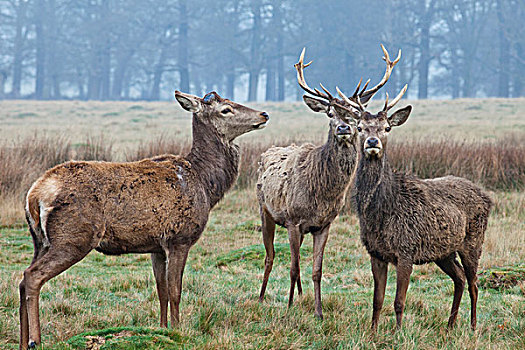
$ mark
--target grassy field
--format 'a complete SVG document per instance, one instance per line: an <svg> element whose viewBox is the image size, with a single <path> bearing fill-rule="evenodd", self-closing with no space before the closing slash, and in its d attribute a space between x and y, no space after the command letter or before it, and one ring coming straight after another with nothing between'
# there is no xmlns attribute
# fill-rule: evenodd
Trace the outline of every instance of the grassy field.
<svg viewBox="0 0 525 350"><path fill-rule="evenodd" d="M148 255L132 255L112 257L93 252L85 259L45 285L41 295L41 319L44 349L136 349L193 348L326 348L385 349L395 348L418 349L525 349L525 193L521 184L511 189L494 189L490 191L495 203L486 236L480 270L480 299L478 305L478 329L473 333L469 328L469 298L465 291L457 326L447 333L446 325L453 294L453 282L433 265L415 267L408 294L403 330L396 332L393 305L395 290L395 268L390 268L385 304L377 335L369 333L372 304L372 280L368 255L360 243L357 218L348 210L335 221L326 249L322 280L324 321L320 322L313 317L313 286L311 281L312 245L310 236L303 243L301 265L305 295L287 310L290 258L286 232L280 228L276 236L276 258L264 304L257 301L263 270L264 250L261 240L257 205L252 187L237 186L213 211L203 236L190 253L184 276L180 329L167 331L157 327L159 314L154 280ZM67 138L77 153L89 157L94 155L80 152L88 134L110 140L111 159L129 159L135 156L152 141L167 137L183 143L188 140L189 116L172 103L29 102L21 101L1 101L0 106L0 142L6 145L36 134L50 138L57 146L64 145L54 137ZM525 134L525 100L501 100L415 101L415 111L407 125L393 132L392 139L445 140L472 145L482 141L497 143L509 138L523 153ZM13 210L11 224L5 225L5 208L0 218L0 291L0 334L0 349L13 349L18 347L18 285L23 270L29 265L33 251L31 239L19 210ZM325 117L307 113L301 104L271 104L256 106L268 111L273 121L266 130L245 135L240 142L245 146L251 144L285 143L290 140L322 142L326 136L327 122ZM23 193L19 193L9 205L22 207ZM51 142L35 143L39 148Z"/></svg>

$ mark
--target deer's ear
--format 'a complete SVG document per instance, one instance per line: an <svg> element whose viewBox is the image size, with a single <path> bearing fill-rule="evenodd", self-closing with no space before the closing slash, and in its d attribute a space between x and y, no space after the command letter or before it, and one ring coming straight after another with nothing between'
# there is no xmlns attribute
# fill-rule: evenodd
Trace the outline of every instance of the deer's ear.
<svg viewBox="0 0 525 350"><path fill-rule="evenodd" d="M306 104L312 111L317 112L321 112L325 113L328 111L329 107L329 103L325 101L321 100L305 95L303 95L303 99Z"/></svg>
<svg viewBox="0 0 525 350"><path fill-rule="evenodd" d="M405 123L411 112L412 108L411 104L407 106L398 110L391 115L388 119L390 126L399 126Z"/></svg>
<svg viewBox="0 0 525 350"><path fill-rule="evenodd" d="M214 91L208 93L202 98L203 102L210 104L213 102L221 102L222 100L222 98Z"/></svg>
<svg viewBox="0 0 525 350"><path fill-rule="evenodd" d="M175 97L181 106L187 111L195 113L200 111L201 109L201 100L199 97L192 95L183 93L179 91L175 91Z"/></svg>
<svg viewBox="0 0 525 350"><path fill-rule="evenodd" d="M338 103L334 103L333 106L337 114L342 118L347 120L351 120L358 121L360 118L360 114L356 113L350 108L343 106Z"/></svg>

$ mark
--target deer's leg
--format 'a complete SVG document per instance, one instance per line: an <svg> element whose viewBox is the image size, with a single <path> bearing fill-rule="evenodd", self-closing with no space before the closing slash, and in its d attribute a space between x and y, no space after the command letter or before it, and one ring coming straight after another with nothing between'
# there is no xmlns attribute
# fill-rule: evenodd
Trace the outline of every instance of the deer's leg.
<svg viewBox="0 0 525 350"><path fill-rule="evenodd" d="M168 256L167 274L168 290L170 309L170 313L171 327L175 327L180 322L179 312L180 298L181 300L182 281L183 273L190 247L190 245L178 245L170 248Z"/></svg>
<svg viewBox="0 0 525 350"><path fill-rule="evenodd" d="M303 294L301 281L300 270L299 272L297 282L297 286L298 294L299 296ZM301 247L304 240L305 235L301 235L300 242L299 248L300 247Z"/></svg>
<svg viewBox="0 0 525 350"><path fill-rule="evenodd" d="M460 303L464 289L465 283L465 274L462 267L456 259L454 254L444 259L436 261L436 264L449 276L450 276L454 283L454 296L452 305L451 312L448 322L448 327L452 328L456 320L459 308Z"/></svg>
<svg viewBox="0 0 525 350"><path fill-rule="evenodd" d="M289 301L288 305L290 308L293 303L294 291L297 280L300 273L299 254L300 247L301 233L298 226L294 225L290 225L286 228L288 228L291 256L291 261L290 276L291 280L289 296Z"/></svg>
<svg viewBox="0 0 525 350"><path fill-rule="evenodd" d="M479 260L479 254L464 254L460 253L461 261L464 268L466 277L468 284L468 289L471 302L471 326L472 330L476 330L477 320L476 310L477 308L478 291L477 282L477 272Z"/></svg>
<svg viewBox="0 0 525 350"><path fill-rule="evenodd" d="M39 318L39 297L40 291L44 283L61 273L77 262L84 258L91 249L91 247L84 248L71 246L51 246L45 254L39 256L33 262L24 272L24 277L21 283L20 292L21 299L25 296L25 300L21 300L21 328L25 325L27 321L29 331L27 336L25 330L21 329L21 341L28 342L24 344L20 344L20 348L24 349L24 345L32 348L41 343L41 334ZM25 319L23 313L26 308L27 319Z"/></svg>
<svg viewBox="0 0 525 350"><path fill-rule="evenodd" d="M325 246L328 238L330 224L321 231L313 235L313 265L312 278L314 286L315 304L315 315L322 320L323 319L321 297L321 289L322 269L322 265Z"/></svg>
<svg viewBox="0 0 525 350"><path fill-rule="evenodd" d="M160 306L160 323L161 327L168 327L167 319L168 299L168 287L166 274L167 270L167 261L165 253L152 253L151 256L152 263L154 275L156 280L156 285Z"/></svg>
<svg viewBox="0 0 525 350"><path fill-rule="evenodd" d="M25 287L25 279L23 279L19 285L20 303L19 313L20 321L20 340L19 349L26 349L28 345L29 339L29 328L27 308L26 292Z"/></svg>
<svg viewBox="0 0 525 350"><path fill-rule="evenodd" d="M372 321L372 329L374 333L377 330L380 314L384 300L386 285L387 281L388 263L380 260L374 257L371 257L371 265L374 282L373 310Z"/></svg>
<svg viewBox="0 0 525 350"><path fill-rule="evenodd" d="M396 275L397 281L396 294L394 304L394 308L396 315L396 319L397 329L401 328L404 308L406 299L406 295L409 284L410 276L412 272L412 262L403 260L400 259L396 267Z"/></svg>
<svg viewBox="0 0 525 350"><path fill-rule="evenodd" d="M268 212L265 209L261 209L262 229L263 242L266 250L265 265L264 275L259 298L259 302L263 301L268 282L269 276L271 272L273 265L275 255L274 246L275 226L275 222Z"/></svg>

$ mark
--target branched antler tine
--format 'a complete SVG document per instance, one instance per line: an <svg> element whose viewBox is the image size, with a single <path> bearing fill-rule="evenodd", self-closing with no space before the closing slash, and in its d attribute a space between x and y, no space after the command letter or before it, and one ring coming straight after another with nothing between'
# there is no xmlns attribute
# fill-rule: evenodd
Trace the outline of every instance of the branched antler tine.
<svg viewBox="0 0 525 350"><path fill-rule="evenodd" d="M390 62L390 59L388 51L386 49L382 43L380 45L382 50L384 54L383 60L387 62L387 63Z"/></svg>
<svg viewBox="0 0 525 350"><path fill-rule="evenodd" d="M352 107L358 110L361 110L362 112L360 105L351 100L336 86L336 90L339 95L343 100L346 103Z"/></svg>
<svg viewBox="0 0 525 350"><path fill-rule="evenodd" d="M389 110L395 106L403 96L407 90L408 86L408 84L405 84L405 85L401 91L399 93L388 105L386 110L388 111Z"/></svg>
<svg viewBox="0 0 525 350"><path fill-rule="evenodd" d="M357 98L357 102L359 106L361 111L365 111L365 106L362 104L360 96L358 94Z"/></svg>
<svg viewBox="0 0 525 350"><path fill-rule="evenodd" d="M394 66L397 64L401 57L401 50L399 50L396 60L391 61L388 52L385 47L381 43L381 47L383 51L384 55L383 59L386 63L386 69L383 77L379 83L375 86L368 90L364 91L361 95L362 99L366 101L370 100L373 96L380 88L384 86L390 77Z"/></svg>
<svg viewBox="0 0 525 350"><path fill-rule="evenodd" d="M306 82L304 78L304 71L303 73L304 68L308 67L312 62L311 60L308 64L304 64L304 57L306 48L303 48L299 60L294 66L296 68L297 72L297 77L298 83L302 89L311 94L320 97L324 99L330 99L330 97L320 92L319 90L315 89L311 89Z"/></svg>
<svg viewBox="0 0 525 350"><path fill-rule="evenodd" d="M368 79L364 86L363 87L363 88L359 94L361 96L362 96L366 89L369 83L370 83L370 79Z"/></svg>
<svg viewBox="0 0 525 350"><path fill-rule="evenodd" d="M363 78L361 78L352 96L352 97L356 97L359 92L359 91L362 81Z"/></svg>
<svg viewBox="0 0 525 350"><path fill-rule="evenodd" d="M386 92L386 96L384 106L382 111L386 112L387 111L388 111L387 107L388 105L389 97L388 92Z"/></svg>
<svg viewBox="0 0 525 350"><path fill-rule="evenodd" d="M320 83L321 88L322 88L330 100L333 100L333 97L329 91L324 87L322 83Z"/></svg>

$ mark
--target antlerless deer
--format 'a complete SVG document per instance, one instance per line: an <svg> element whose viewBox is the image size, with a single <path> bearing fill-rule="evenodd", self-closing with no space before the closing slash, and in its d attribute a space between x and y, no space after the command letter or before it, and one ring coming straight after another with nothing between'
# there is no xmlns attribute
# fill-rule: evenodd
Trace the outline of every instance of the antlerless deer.
<svg viewBox="0 0 525 350"><path fill-rule="evenodd" d="M305 144L301 146L277 147L270 148L261 157L257 186L257 193L262 221L263 240L266 250L265 269L259 300L263 300L274 258L274 233L276 224L287 228L289 237L291 256L289 306L293 303L295 285L297 285L298 293L302 294L299 263L299 251L305 235L310 232L313 236L313 270L312 277L314 285L315 303L315 315L322 319L321 293L322 261L330 226L344 204L344 199L356 169L358 151L357 147L358 143L356 125L346 106L349 102L335 98L321 85L324 93L309 87L304 78L303 69L312 63L304 64L304 49L296 66L298 83L307 92L316 97L303 96L305 102L312 111L325 113L330 119L328 138L325 144L317 147L311 144ZM393 68L400 58L400 51L396 60L390 61L387 50L382 46L386 63L386 71L380 83L367 91L368 81L360 92L360 82L351 99L355 105L359 101L366 103L387 82Z"/></svg>
<svg viewBox="0 0 525 350"><path fill-rule="evenodd" d="M242 134L265 127L269 115L224 99L213 91L202 98L176 91L175 97L184 109L193 113L193 146L188 156L164 155L135 162L121 163L70 161L49 170L33 184L27 195L26 214L34 244L34 257L32 263L24 272L24 277L20 285L20 348L34 347L41 342L39 315L39 293L43 284L82 259L93 249L106 254L150 253L160 302L160 324L167 327L167 313L169 301L172 326L178 323L183 271L190 248L199 238L207 222L210 210L233 184L238 173L239 151L233 140Z"/></svg>

